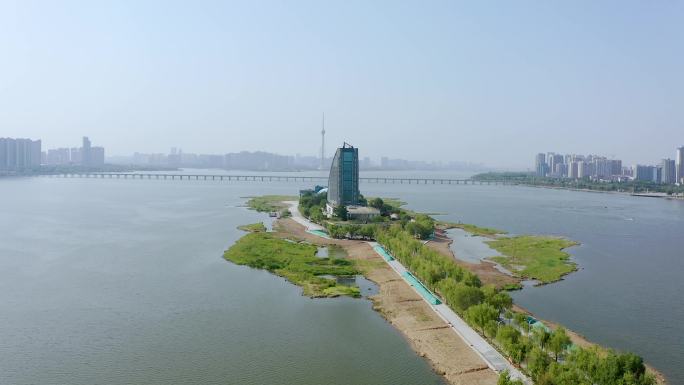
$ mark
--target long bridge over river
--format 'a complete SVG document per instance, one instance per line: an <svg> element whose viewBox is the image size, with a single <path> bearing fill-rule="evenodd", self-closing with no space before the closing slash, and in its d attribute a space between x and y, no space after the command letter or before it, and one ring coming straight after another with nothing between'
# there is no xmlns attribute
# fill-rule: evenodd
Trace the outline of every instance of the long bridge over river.
<svg viewBox="0 0 684 385"><path fill-rule="evenodd" d="M115 172L109 173L89 172L91 173L71 173L53 174L45 175L49 177L66 178L97 178L120 179L171 180L230 181L242 181L265 182L279 181L290 182L327 182L328 177L324 176L277 175L239 175L217 174L141 173L134 172L126 173ZM462 185L474 184L487 185L512 184L509 182L498 180L480 180L466 179L432 178L428 177L424 178L372 177L359 177L360 182L367 183L406 184L433 184Z"/></svg>

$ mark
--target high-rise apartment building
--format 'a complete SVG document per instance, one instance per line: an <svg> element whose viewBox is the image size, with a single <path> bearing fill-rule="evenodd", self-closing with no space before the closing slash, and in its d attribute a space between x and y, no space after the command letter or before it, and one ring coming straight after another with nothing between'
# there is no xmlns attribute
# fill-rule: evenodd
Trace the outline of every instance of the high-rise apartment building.
<svg viewBox="0 0 684 385"><path fill-rule="evenodd" d="M82 141L81 154L81 161L82 165L86 166L90 166L91 164L91 143L88 137L83 137Z"/></svg>
<svg viewBox="0 0 684 385"><path fill-rule="evenodd" d="M99 166L103 166L105 162L105 149L102 147L91 147L90 152L90 166L99 167Z"/></svg>
<svg viewBox="0 0 684 385"><path fill-rule="evenodd" d="M547 167L546 158L546 154L542 153L539 153L535 158L535 167L536 175L541 177L546 176L548 165Z"/></svg>
<svg viewBox="0 0 684 385"><path fill-rule="evenodd" d="M674 184L676 181L676 162L672 159L663 159L661 163L662 173L662 183L669 184Z"/></svg>
<svg viewBox="0 0 684 385"><path fill-rule="evenodd" d="M583 162L576 162L578 163L577 174L577 178L585 178L591 176L592 174L590 169L591 163L586 162L582 161Z"/></svg>
<svg viewBox="0 0 684 385"><path fill-rule="evenodd" d="M682 146L677 149L676 162L676 178L678 183L684 183L684 146Z"/></svg>
<svg viewBox="0 0 684 385"><path fill-rule="evenodd" d="M579 172L579 166L581 162L577 161L572 161L572 162L568 164L568 169L567 174L568 178L578 178Z"/></svg>
<svg viewBox="0 0 684 385"><path fill-rule="evenodd" d="M30 139L0 138L0 170L5 171L26 171L41 166L41 140L34 141Z"/></svg>
<svg viewBox="0 0 684 385"><path fill-rule="evenodd" d="M635 165L633 175L634 180L648 182L655 181L657 174L656 167L652 166L644 165Z"/></svg>

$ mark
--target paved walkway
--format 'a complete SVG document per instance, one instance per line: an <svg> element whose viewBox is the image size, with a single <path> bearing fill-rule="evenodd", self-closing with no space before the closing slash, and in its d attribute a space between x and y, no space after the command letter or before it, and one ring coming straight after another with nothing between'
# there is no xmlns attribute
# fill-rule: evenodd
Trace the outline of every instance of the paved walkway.
<svg viewBox="0 0 684 385"><path fill-rule="evenodd" d="M520 379L527 384L532 384L532 381L525 376L488 342L468 325L464 320L445 304L434 305L430 303L421 295L422 299L459 335L487 364L491 369L498 373L508 370L512 379ZM402 274L408 270L397 260L387 261L383 258L397 273L410 287L411 285ZM368 242L373 247L379 244L375 242ZM416 288L412 286L413 290L420 295Z"/></svg>
<svg viewBox="0 0 684 385"><path fill-rule="evenodd" d="M505 358L481 336L475 331L460 317L451 309L446 304L432 305L406 280L403 273L408 271L400 262L395 259L391 261L387 261L383 259L405 282L411 286L426 303L474 350L492 370L499 373L505 370L509 371L511 378L516 379L520 379L527 384L532 385L532 381L524 375ZM312 222L302 216L298 209L298 202L294 201L287 201L288 206L294 220L302 225L308 230L324 230L323 227ZM380 244L374 242L368 242L372 248Z"/></svg>
<svg viewBox="0 0 684 385"><path fill-rule="evenodd" d="M321 231L325 231L325 228L317 224L310 221L303 216L298 209L298 201L286 201L282 203L284 203L288 205L289 210L292 215L292 219L306 228L307 231L317 230Z"/></svg>

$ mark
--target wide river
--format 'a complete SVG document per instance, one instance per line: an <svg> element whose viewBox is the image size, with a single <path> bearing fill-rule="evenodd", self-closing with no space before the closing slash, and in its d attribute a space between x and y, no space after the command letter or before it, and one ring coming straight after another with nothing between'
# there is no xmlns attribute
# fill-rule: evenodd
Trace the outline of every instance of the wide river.
<svg viewBox="0 0 684 385"><path fill-rule="evenodd" d="M382 319L365 299L312 300L301 296L299 289L268 273L230 264L221 258L222 251L242 235L235 226L266 219L264 215L240 207L249 194L295 194L304 183L287 183L30 178L0 179L0 383L17 384L188 384L443 384L425 361L414 354L402 336ZM516 292L515 301L541 317L562 323L592 340L615 348L634 351L667 375L672 384L684 384L684 249L684 202L614 195L507 186L362 184L364 195L398 197L415 210L444 213L443 218L501 228L516 234L547 234L567 236L583 244L569 250L581 269L560 283Z"/></svg>

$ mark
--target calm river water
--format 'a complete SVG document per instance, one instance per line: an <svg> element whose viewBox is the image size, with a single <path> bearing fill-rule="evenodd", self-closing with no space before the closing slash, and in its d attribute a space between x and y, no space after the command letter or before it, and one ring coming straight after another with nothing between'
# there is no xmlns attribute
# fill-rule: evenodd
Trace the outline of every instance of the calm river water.
<svg viewBox="0 0 684 385"><path fill-rule="evenodd" d="M0 326L0 383L25 384L116 384L127 383L176 384L192 382L215 384L442 384L425 361L415 355L400 334L371 309L368 301L351 299L313 300L301 296L299 289L267 273L236 266L221 260L222 251L241 235L236 225L263 220L264 216L239 207L247 195L280 193L294 194L304 183L268 183L26 178L0 180ZM583 243L569 250L582 269L556 284L516 292L515 301L542 317L562 323L601 344L638 353L667 375L673 384L684 384L684 244L684 202L604 194L506 186L467 186L362 184L364 195L402 198L414 210L444 213L444 219L500 228L515 233L563 235Z"/></svg>
<svg viewBox="0 0 684 385"><path fill-rule="evenodd" d="M245 202L242 196L269 193L297 193L297 184L229 183L25 178L0 180L0 384L311 384L443 384L442 378L433 372L425 360L415 355L401 335L372 310L369 300L357 299L314 300L301 296L298 288L266 272L233 265L222 259L222 251L242 235L235 226L262 220L266 216L237 207Z"/></svg>

